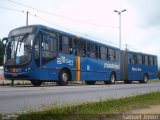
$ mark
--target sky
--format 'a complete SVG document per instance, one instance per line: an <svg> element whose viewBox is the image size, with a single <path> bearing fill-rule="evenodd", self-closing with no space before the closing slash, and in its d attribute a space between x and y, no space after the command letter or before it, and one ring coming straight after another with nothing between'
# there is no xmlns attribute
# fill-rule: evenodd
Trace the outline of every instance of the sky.
<svg viewBox="0 0 160 120"><path fill-rule="evenodd" d="M160 0L0 0L0 39L7 37L10 30L26 25L26 12L29 11L28 19L29 25L36 24L41 24L67 32L71 33L94 40L100 42L105 43L112 46L119 47L119 15L113 11L115 10L120 11L126 9L126 12L121 13L121 40L122 38L121 47L123 49L128 49L132 51L154 54L160 59L160 12L159 4L160 6Z"/></svg>

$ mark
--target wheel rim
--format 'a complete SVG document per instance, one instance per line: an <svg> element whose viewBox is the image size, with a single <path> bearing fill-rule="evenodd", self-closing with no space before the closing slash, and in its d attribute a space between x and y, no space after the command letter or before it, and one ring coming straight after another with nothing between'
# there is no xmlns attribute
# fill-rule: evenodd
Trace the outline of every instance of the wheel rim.
<svg viewBox="0 0 160 120"><path fill-rule="evenodd" d="M111 82L114 83L115 81L115 77L112 73L111 80Z"/></svg>
<svg viewBox="0 0 160 120"><path fill-rule="evenodd" d="M67 73L63 73L62 76L62 80L64 81L68 81L68 77Z"/></svg>
<svg viewBox="0 0 160 120"><path fill-rule="evenodd" d="M148 80L148 78L145 74L144 79L145 84Z"/></svg>

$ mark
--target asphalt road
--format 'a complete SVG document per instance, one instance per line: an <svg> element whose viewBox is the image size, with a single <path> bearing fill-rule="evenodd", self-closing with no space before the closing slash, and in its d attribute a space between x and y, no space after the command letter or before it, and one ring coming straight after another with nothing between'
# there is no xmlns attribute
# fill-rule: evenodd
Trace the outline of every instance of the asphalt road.
<svg viewBox="0 0 160 120"><path fill-rule="evenodd" d="M137 84L118 84L120 83L113 85L93 85L91 86L87 85L83 85L55 86L44 86L40 87L24 86L16 86L12 87L8 86L0 86L0 113L22 112L24 112L30 110L38 110L41 108L48 106L57 106L67 104L77 104L87 102L97 101L114 98L118 98L136 95L150 92L155 91L160 91L160 83Z"/></svg>

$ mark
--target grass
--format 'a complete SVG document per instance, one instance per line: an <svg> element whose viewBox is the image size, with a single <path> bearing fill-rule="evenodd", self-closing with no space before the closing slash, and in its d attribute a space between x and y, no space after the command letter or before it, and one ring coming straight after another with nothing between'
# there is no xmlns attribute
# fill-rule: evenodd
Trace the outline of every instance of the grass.
<svg viewBox="0 0 160 120"><path fill-rule="evenodd" d="M160 103L160 92L152 92L154 93L149 93L147 94L130 97L118 99L115 99L103 101L92 103L85 103L85 104L69 106L52 108L48 109L49 110L31 112L24 114L21 115L16 119L21 120L63 120L88 120L92 119L95 120L99 119L103 117L115 116L118 114L120 114L129 110L141 108L149 106L149 105L158 104Z"/></svg>

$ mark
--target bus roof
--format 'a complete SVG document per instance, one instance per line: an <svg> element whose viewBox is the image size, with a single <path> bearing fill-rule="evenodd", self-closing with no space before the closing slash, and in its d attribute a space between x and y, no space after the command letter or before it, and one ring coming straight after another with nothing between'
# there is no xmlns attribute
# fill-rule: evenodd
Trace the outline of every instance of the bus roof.
<svg viewBox="0 0 160 120"><path fill-rule="evenodd" d="M128 51L124 50L126 52L136 54L146 55L153 56L157 56L157 55L145 53L132 51Z"/></svg>

